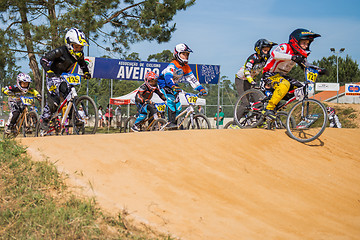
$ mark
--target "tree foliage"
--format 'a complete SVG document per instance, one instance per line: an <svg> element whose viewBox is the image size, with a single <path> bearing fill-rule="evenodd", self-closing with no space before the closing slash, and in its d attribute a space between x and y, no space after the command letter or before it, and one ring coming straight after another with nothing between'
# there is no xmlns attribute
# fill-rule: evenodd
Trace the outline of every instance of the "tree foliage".
<svg viewBox="0 0 360 240"><path fill-rule="evenodd" d="M185 10L194 4L196 0L145 0L141 1L129 0L83 0L85 1L74 0L0 0L0 11L1 15L0 19L3 23L1 29L4 33L5 37L13 44L14 49L25 51L29 60L29 65L32 70L37 89L40 90L41 82L41 77L35 53L42 54L49 50L64 44L63 38L68 28L75 27L82 29L90 38L91 42L98 45L105 44L104 48L125 58L130 45L136 42L147 40L148 41L155 41L159 43L169 41L172 33L176 30L176 24L172 22L173 18L179 10ZM102 40L100 44L96 41Z"/></svg>
<svg viewBox="0 0 360 240"><path fill-rule="evenodd" d="M165 50L160 53L154 54L148 56L147 61L149 61L153 60L157 62L168 62L172 61L173 57L173 53L169 50Z"/></svg>

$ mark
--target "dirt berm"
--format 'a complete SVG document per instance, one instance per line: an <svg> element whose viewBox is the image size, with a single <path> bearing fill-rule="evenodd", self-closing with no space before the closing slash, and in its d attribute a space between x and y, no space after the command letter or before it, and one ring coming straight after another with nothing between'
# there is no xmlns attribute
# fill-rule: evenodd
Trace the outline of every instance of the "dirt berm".
<svg viewBox="0 0 360 240"><path fill-rule="evenodd" d="M360 239L360 129L326 129L320 139L308 144L299 143L289 138L283 130L269 131L261 129L247 130L208 130L136 133L103 135L30 138L19 140L27 147L34 160L48 159L69 176L68 182L87 195L95 197L102 208L114 214L125 209L129 217L137 222L147 224L173 236L191 240L270 239L282 240L295 239L301 240L308 239Z"/></svg>

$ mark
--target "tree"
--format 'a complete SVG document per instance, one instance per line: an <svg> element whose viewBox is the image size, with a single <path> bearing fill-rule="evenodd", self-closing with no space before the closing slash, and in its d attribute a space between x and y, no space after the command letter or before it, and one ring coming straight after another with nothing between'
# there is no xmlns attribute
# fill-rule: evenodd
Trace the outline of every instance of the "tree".
<svg viewBox="0 0 360 240"><path fill-rule="evenodd" d="M156 60L154 61L161 62L168 62L172 61L173 57L173 53L169 50L164 50L160 53L154 54L148 56L147 61Z"/></svg>
<svg viewBox="0 0 360 240"><path fill-rule="evenodd" d="M117 53L122 57L127 56L127 52L131 44L140 41L156 41L159 43L169 41L172 33L176 30L176 24L171 22L178 11L184 10L195 3L195 0L174 0L170 1L150 0L139 1L131 0L86 0L82 1L66 0L0 0L0 6L1 20L5 25L4 32L11 42L16 44L13 48L23 50L28 54L29 64L34 76L36 87L40 91L41 81L40 73L35 54L37 53L41 54L63 44L63 38L68 28L75 27L80 28L90 37L91 41L97 44L96 40L101 39L106 46L107 50Z"/></svg>

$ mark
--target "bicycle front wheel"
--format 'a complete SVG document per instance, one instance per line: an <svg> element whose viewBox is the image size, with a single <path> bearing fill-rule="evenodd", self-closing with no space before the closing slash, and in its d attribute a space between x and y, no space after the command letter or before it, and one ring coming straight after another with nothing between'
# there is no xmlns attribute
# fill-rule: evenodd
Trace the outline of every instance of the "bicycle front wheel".
<svg viewBox="0 0 360 240"><path fill-rule="evenodd" d="M96 105L93 99L88 96L80 96L76 101L74 107L73 105L72 114L72 122L73 130L74 134L95 134L98 126L98 119L99 119L97 106Z"/></svg>
<svg viewBox="0 0 360 240"><path fill-rule="evenodd" d="M193 121L189 120L187 125L187 129L211 129L211 125L210 122L205 115L201 114L197 114L193 117Z"/></svg>
<svg viewBox="0 0 360 240"><path fill-rule="evenodd" d="M164 119L160 118L156 120L155 120L151 127L151 131L159 131L163 129L163 125L164 127L167 123L168 122Z"/></svg>
<svg viewBox="0 0 360 240"><path fill-rule="evenodd" d="M263 101L265 97L264 93L259 90L255 89L250 89L241 94L235 106L234 119L240 128L253 128L258 126L263 123L264 117L261 112L263 108Z"/></svg>
<svg viewBox="0 0 360 240"><path fill-rule="evenodd" d="M312 141L318 138L322 134L326 127L327 121L327 115L326 110L323 104L317 100L313 99L306 99L296 103L291 109L288 114L286 125L288 135L292 138L298 141L303 143ZM295 121L295 124L292 124L291 121Z"/></svg>
<svg viewBox="0 0 360 240"><path fill-rule="evenodd" d="M228 122L224 127L224 129L240 129L240 128L237 124L235 120Z"/></svg>
<svg viewBox="0 0 360 240"><path fill-rule="evenodd" d="M38 114L34 111L31 111L27 113L26 118L26 122L24 121L22 125L22 130L24 138L25 137L35 137L37 136L36 131L36 127L39 120Z"/></svg>

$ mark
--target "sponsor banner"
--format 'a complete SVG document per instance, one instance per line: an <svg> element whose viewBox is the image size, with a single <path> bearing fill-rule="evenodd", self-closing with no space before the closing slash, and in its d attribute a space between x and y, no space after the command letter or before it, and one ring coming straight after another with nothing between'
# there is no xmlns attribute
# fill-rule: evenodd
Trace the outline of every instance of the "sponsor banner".
<svg viewBox="0 0 360 240"><path fill-rule="evenodd" d="M354 84L345 84L345 95L348 96L360 96L360 85Z"/></svg>
<svg viewBox="0 0 360 240"><path fill-rule="evenodd" d="M315 95L315 84L308 84L308 96L311 97Z"/></svg>
<svg viewBox="0 0 360 240"><path fill-rule="evenodd" d="M316 91L339 91L340 87L339 83L316 83Z"/></svg>
<svg viewBox="0 0 360 240"><path fill-rule="evenodd" d="M152 71L156 73L156 74L160 74L168 65L168 63L136 61L102 58L89 57L85 57L85 60L88 64L90 72L93 78L115 79L124 80L133 80L142 81L147 71ZM220 73L220 66L218 65L189 64L190 68L191 68L193 73L200 83L217 84L219 79ZM79 72L79 74L82 74L81 69L76 65L73 72Z"/></svg>

